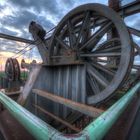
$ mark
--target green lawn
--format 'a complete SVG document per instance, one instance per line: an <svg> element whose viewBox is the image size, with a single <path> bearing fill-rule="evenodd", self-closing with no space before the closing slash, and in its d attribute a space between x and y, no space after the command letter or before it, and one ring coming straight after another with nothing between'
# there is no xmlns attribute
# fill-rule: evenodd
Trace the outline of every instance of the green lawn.
<svg viewBox="0 0 140 140"><path fill-rule="evenodd" d="M22 78L20 79L26 80L28 76L28 72L22 71L20 77ZM4 71L0 71L0 77L4 77L5 76L5 72Z"/></svg>
<svg viewBox="0 0 140 140"><path fill-rule="evenodd" d="M5 73L4 71L0 71L0 77L2 77L6 74Z"/></svg>

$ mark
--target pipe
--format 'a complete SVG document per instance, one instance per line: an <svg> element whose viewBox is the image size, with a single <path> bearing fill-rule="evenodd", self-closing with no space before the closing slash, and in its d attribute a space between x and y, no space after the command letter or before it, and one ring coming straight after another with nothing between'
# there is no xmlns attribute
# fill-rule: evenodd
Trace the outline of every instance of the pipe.
<svg viewBox="0 0 140 140"><path fill-rule="evenodd" d="M11 99L5 95L1 92L0 93L0 101L11 113L32 135L38 140L83 140L101 140L105 135L111 127L119 117L124 110L125 110L127 106L133 98L137 91L140 87L140 82L139 82L120 99L106 111L99 117L87 126L84 130L77 134L73 135L65 135L52 128L52 127L47 124L40 119L38 118L28 111Z"/></svg>
<svg viewBox="0 0 140 140"><path fill-rule="evenodd" d="M31 113L18 104L3 93L1 91L0 93L0 101L7 110L22 124L36 139L41 140L49 140L47 139L48 135L48 125L46 123L39 119Z"/></svg>

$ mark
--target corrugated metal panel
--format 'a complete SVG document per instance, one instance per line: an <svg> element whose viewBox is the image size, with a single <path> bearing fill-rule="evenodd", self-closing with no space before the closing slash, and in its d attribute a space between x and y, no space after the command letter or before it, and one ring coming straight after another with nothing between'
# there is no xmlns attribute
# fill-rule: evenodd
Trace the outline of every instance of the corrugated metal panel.
<svg viewBox="0 0 140 140"><path fill-rule="evenodd" d="M0 88L3 89L8 88L8 79L4 78L5 77L0 77Z"/></svg>
<svg viewBox="0 0 140 140"><path fill-rule="evenodd" d="M51 67L43 66L42 67L39 74L37 79L34 84L33 88L41 89L42 90L47 91L56 95L82 103L85 103L86 99L86 83L85 76L86 78L85 66L83 65L74 65L68 66L64 65L66 66L55 66ZM32 104L37 104L43 108L53 113L58 116L63 117L61 118L66 118L66 117L71 111L72 110L64 106L53 102L43 98L44 97L36 97L35 94L31 94L27 104L26 103L27 108L31 109ZM38 115L42 119L46 121L47 118L40 112L39 112L35 115Z"/></svg>

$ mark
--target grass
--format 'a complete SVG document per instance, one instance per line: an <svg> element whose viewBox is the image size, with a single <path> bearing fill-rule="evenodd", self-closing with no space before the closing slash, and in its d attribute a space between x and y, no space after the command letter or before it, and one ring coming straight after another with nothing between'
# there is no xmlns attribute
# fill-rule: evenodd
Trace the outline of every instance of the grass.
<svg viewBox="0 0 140 140"><path fill-rule="evenodd" d="M22 80L26 80L28 76L28 72L24 71L21 71L20 77ZM0 77L5 77L5 72L4 71L0 71Z"/></svg>
<svg viewBox="0 0 140 140"><path fill-rule="evenodd" d="M0 77L4 77L5 76L5 72L4 71L0 71Z"/></svg>

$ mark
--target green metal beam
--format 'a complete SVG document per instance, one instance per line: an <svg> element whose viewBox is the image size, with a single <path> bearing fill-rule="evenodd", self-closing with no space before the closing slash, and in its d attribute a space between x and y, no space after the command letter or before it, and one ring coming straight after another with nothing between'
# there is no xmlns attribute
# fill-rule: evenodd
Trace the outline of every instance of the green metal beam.
<svg viewBox="0 0 140 140"><path fill-rule="evenodd" d="M48 130L49 126L46 123L39 119L27 110L18 104L3 93L1 91L0 93L0 102L5 106L3 107L7 108L12 115L27 129L37 140L47 140L49 139L48 135L49 137Z"/></svg>
<svg viewBox="0 0 140 140"><path fill-rule="evenodd" d="M72 135L65 135L59 132L40 119L38 118L34 115L21 106L11 99L4 94L5 93L0 92L0 101L11 113L32 135L38 140L101 140L105 135L111 127L119 117L124 110L125 110L127 106L133 98L137 91L140 87L140 83L138 83L130 90L119 100L106 111L104 113L91 123L82 131L78 134Z"/></svg>
<svg viewBox="0 0 140 140"><path fill-rule="evenodd" d="M134 96L136 94L140 87L140 82L138 83L131 89L120 99L106 111L99 117L83 130L87 131L90 138L88 139L93 140L101 140L105 135L111 127L123 112L127 107L129 103L130 103Z"/></svg>

